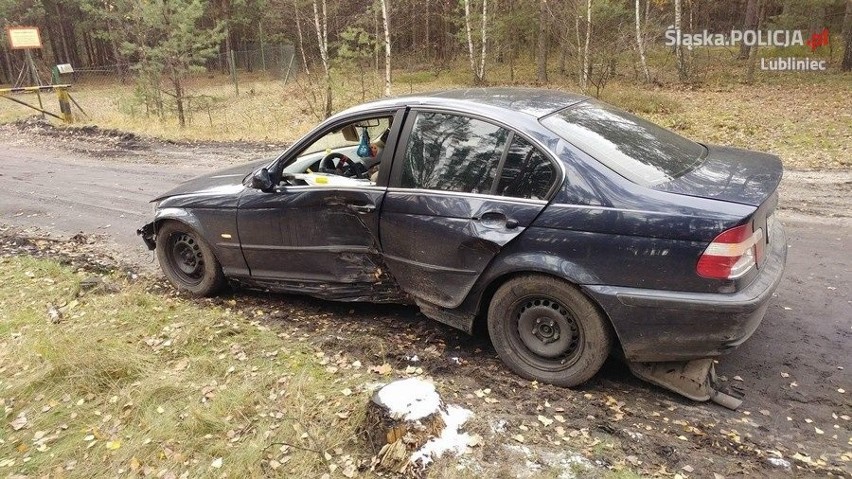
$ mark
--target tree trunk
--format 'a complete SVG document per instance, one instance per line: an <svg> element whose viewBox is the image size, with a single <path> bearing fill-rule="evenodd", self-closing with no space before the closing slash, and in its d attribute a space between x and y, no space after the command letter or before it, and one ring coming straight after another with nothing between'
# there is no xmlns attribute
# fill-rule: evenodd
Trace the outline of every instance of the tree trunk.
<svg viewBox="0 0 852 479"><path fill-rule="evenodd" d="M59 27L60 38L60 42L62 46L63 57L62 61L58 61L58 63L70 63L71 59L67 43L67 38L64 26L62 20L63 17L61 13L59 3L55 3L55 7L57 18L57 23Z"/></svg>
<svg viewBox="0 0 852 479"><path fill-rule="evenodd" d="M425 57L428 62L431 58L431 50L430 27L430 2L426 2L425 7Z"/></svg>
<svg viewBox="0 0 852 479"><path fill-rule="evenodd" d="M183 93L182 86L179 74L173 68L172 75L172 79L173 85L175 89L175 97L177 114L180 127L184 128L186 124L184 108L183 101Z"/></svg>
<svg viewBox="0 0 852 479"><path fill-rule="evenodd" d="M746 82L750 84L753 83L757 60L759 44L755 43L750 48L746 76ZM760 29L765 12L765 0L758 0L758 15L756 29Z"/></svg>
<svg viewBox="0 0 852 479"><path fill-rule="evenodd" d="M389 0L381 0L384 32L385 54L385 86L384 93L386 97L391 95L392 82L391 73L392 73L391 66L391 45L389 24L388 5Z"/></svg>
<svg viewBox="0 0 852 479"><path fill-rule="evenodd" d="M296 26L299 45L299 49L301 53L304 68L306 73L310 76L310 71L309 69L304 46L304 41L302 32L299 12L297 2L293 2L295 17L294 15L294 19Z"/></svg>
<svg viewBox="0 0 852 479"><path fill-rule="evenodd" d="M846 13L843 17L843 29L841 35L843 38L843 60L840 64L840 69L845 72L852 71L852 0L846 0Z"/></svg>
<svg viewBox="0 0 852 479"><path fill-rule="evenodd" d="M745 19L743 25L743 30L752 30L756 29L758 10L758 0L748 0L747 3ZM740 51L737 59L744 60L749 57L749 46L744 43L740 43Z"/></svg>
<svg viewBox="0 0 852 479"><path fill-rule="evenodd" d="M592 26L592 13L591 0L587 0L586 30L585 35L585 41L583 53L583 61L581 83L581 88L584 92L588 87L590 72L590 45Z"/></svg>
<svg viewBox="0 0 852 479"><path fill-rule="evenodd" d="M640 0L635 0L635 22L636 32L637 50L639 55L640 63L645 83L651 83L651 78L646 59L645 50L640 21Z"/></svg>
<svg viewBox="0 0 852 479"><path fill-rule="evenodd" d="M539 26L537 48L536 56L537 64L537 79L539 83L545 83L548 81L547 74L547 58L548 54L547 47L547 19L547 0L540 0L539 5Z"/></svg>
<svg viewBox="0 0 852 479"><path fill-rule="evenodd" d="M6 71L7 79L9 84L14 84L14 73L12 67L10 56L8 48L4 44L2 47L4 56Z"/></svg>
<svg viewBox="0 0 852 479"><path fill-rule="evenodd" d="M688 79L688 75L683 49L680 43L676 43L675 48L676 63L680 81L685 83ZM674 0L675 14L675 28L678 32L682 31L682 0Z"/></svg>
<svg viewBox="0 0 852 479"><path fill-rule="evenodd" d="M317 35L320 54L324 70L325 87L326 89L324 114L326 118L332 115L332 89L329 58L328 52L327 15L327 4L326 0L322 0L322 17L320 17L317 0L313 0L314 23Z"/></svg>
<svg viewBox="0 0 852 479"><path fill-rule="evenodd" d="M478 74L479 81L484 82L484 77L487 48L487 0L482 0L481 38L481 53Z"/></svg>
<svg viewBox="0 0 852 479"><path fill-rule="evenodd" d="M842 36L844 40L844 53L841 68L842 71L852 71L852 0L847 0L842 30Z"/></svg>
<svg viewBox="0 0 852 479"><path fill-rule="evenodd" d="M470 66L474 79L474 84L479 84L481 79L477 76L477 68L476 64L472 34L470 12L470 0L464 0L464 6L465 28L468 47L468 53Z"/></svg>
<svg viewBox="0 0 852 479"><path fill-rule="evenodd" d="M575 31L576 37L577 55L576 57L578 70L577 68L578 77L577 79L578 83L582 85L583 80L582 47L580 31L580 15L575 15Z"/></svg>

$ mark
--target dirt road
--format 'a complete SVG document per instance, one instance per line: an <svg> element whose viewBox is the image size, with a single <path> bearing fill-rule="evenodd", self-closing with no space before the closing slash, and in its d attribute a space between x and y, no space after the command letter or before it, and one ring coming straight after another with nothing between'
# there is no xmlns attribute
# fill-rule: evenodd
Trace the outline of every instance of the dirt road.
<svg viewBox="0 0 852 479"><path fill-rule="evenodd" d="M786 226L790 248L786 275L760 328L747 343L719 362L718 371L732 388L746 393L742 411L730 412L714 406L695 405L632 378L617 364L610 364L581 394L621 398L630 414L633 429L644 424L677 430L669 421L701 421L706 432L713 431L713 444L699 446L727 451L727 440L738 467L762 474L778 474L788 470L784 462L768 460L779 455L797 471L849 473L851 444L849 416L852 412L852 274L852 171L815 172L787 171L782 186L780 217ZM99 236L100 245L130 262L153 271L152 256L142 245L134 230L151 217L149 198L189 178L217 167L275 155L280 146L229 144L176 145L97 131L57 132L47 127L0 127L0 224L5 228L39 231L66 237L79 232ZM489 387L515 401L518 410L535 418L536 411L524 412L523 401L534 401L539 392L518 392L518 382L502 369L487 344L466 339L434 323L419 320L415 310L356 307L299 299L307 307L343 315L343 330L365 318L375 321L376 312L388 311L388 321L378 321L370 328L407 328L395 325L405 315L430 337L438 335L459 348L458 354L473 368L467 380L474 387ZM623 446L624 453L657 458L670 468L678 467L699 449L681 449L681 454L667 453L665 447L682 447L677 431L669 442L659 438L646 445ZM429 370L434 374L451 378L460 372L438 365ZM284 301L246 294L246 301ZM625 423L608 423L604 431L619 430ZM747 440L750 448L748 454L736 445ZM558 398L561 390L546 387L547 393ZM593 406L604 411L611 407L604 403ZM503 452L527 456L526 452Z"/></svg>

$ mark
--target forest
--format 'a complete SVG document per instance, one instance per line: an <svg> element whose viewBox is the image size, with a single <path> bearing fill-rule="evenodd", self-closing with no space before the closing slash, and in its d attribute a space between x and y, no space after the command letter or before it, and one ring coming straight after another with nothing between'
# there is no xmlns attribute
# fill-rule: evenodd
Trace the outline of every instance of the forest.
<svg viewBox="0 0 852 479"><path fill-rule="evenodd" d="M737 78L748 84L754 81L755 70L779 68L774 58L818 59L824 69L835 72L852 70L852 0L443 0L437 1L381 0L0 0L0 16L5 26L37 26L41 33L43 49L33 51L36 67L47 79L54 64L70 64L77 72L98 71L124 83L134 78L137 96L147 112L169 112L182 127L187 121L187 78L202 73L219 72L232 76L237 89L237 71L261 69L260 60L244 58L243 53L260 51L263 56L271 46L290 49L296 67L309 88L303 90L316 117L328 116L340 106L334 99L336 86L360 76L361 97L397 94L393 86L396 76L422 72L462 71L467 85L520 84L546 85L555 81L598 97L613 78L642 86L685 85L705 82L708 70L737 73ZM3 36L0 82L15 84L25 61L24 51L12 49ZM748 36L724 45L694 45L687 41L672 42L672 38L719 36L730 40L735 32L767 33L749 43ZM367 95L366 74L380 86ZM771 38L773 32L783 32L781 44Z"/></svg>

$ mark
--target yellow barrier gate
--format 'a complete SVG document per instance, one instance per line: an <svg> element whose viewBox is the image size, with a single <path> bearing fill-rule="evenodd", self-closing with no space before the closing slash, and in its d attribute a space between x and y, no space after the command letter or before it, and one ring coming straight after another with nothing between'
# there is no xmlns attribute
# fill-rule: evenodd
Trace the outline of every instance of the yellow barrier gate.
<svg viewBox="0 0 852 479"><path fill-rule="evenodd" d="M45 114L67 123L73 123L73 116L71 108L71 103L84 115L88 118L87 114L73 98L68 91L70 85L66 84L60 85L37 86L29 87L7 88L0 89L0 97L5 98L16 103L20 104L38 111L42 114L43 119ZM45 110L42 101L41 92L55 90L57 94L60 110L60 115ZM35 92L38 98L38 106L32 105L12 96L12 94L28 92Z"/></svg>

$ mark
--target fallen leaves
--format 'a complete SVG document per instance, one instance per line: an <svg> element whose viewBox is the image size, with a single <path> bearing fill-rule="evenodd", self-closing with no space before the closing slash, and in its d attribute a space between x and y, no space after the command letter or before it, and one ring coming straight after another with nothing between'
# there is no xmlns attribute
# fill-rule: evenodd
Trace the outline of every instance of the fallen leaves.
<svg viewBox="0 0 852 479"><path fill-rule="evenodd" d="M14 431L18 431L28 426L28 419L24 413L20 413L16 418L9 423Z"/></svg>
<svg viewBox="0 0 852 479"><path fill-rule="evenodd" d="M537 415L537 419L542 425L546 427L551 425L554 421L555 420L546 417L542 415Z"/></svg>
<svg viewBox="0 0 852 479"><path fill-rule="evenodd" d="M384 363L383 365L370 367L368 370L369 372L378 374L384 376L390 375L394 368L388 363ZM360 362L359 365L360 367Z"/></svg>

